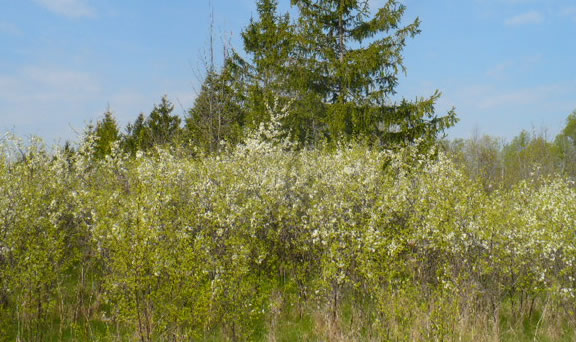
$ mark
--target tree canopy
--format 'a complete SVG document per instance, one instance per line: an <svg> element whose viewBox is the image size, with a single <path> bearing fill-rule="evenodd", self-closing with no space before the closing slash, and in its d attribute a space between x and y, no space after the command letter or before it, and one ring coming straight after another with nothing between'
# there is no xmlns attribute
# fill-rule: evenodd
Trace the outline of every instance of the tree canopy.
<svg viewBox="0 0 576 342"><path fill-rule="evenodd" d="M118 124L112 112L108 109L104 114L103 118L97 122L95 127L88 127L88 136L92 136L95 138L94 147L94 156L99 159L103 158L111 153L113 144L120 138Z"/></svg>
<svg viewBox="0 0 576 342"><path fill-rule="evenodd" d="M390 0L381 8L374 12L370 10L368 0L291 0L297 12L296 20L291 20L288 14L279 14L277 0L258 0L258 18L253 18L243 33L244 47L250 58L250 92L248 96L249 107L253 112L251 118L255 121L267 119L262 109L262 102L269 101L271 96L280 97L287 101L293 101L291 116L286 119L288 127L300 142L327 138L331 140L361 136L378 139L382 143L410 142L419 138L433 140L447 128L456 123L456 117L453 110L442 117L434 114L434 105L440 93L413 101L403 100L396 104L392 99L398 83L398 75L405 70L402 53L408 39L420 33L420 19L403 26L402 19L406 8L398 1Z"/></svg>

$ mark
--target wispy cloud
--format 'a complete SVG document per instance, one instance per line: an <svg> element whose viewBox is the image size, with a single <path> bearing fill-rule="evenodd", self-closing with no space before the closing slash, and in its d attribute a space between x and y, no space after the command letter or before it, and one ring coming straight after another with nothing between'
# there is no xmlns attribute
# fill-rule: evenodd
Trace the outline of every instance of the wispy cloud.
<svg viewBox="0 0 576 342"><path fill-rule="evenodd" d="M542 89L535 89L529 88L527 89L522 89L512 90L497 94L485 94L478 102L478 107L482 109L491 109L489 110L511 107L522 107L537 104L543 100L546 96Z"/></svg>
<svg viewBox="0 0 576 342"><path fill-rule="evenodd" d="M30 66L17 69L10 73L0 74L0 132L14 129L17 133L22 135L37 134L48 138L71 137L73 132L68 126L72 124L77 127L85 127L81 124L87 121L91 115L98 113L96 109L104 108L105 103L102 99L102 87L98 76L88 72L57 67L35 66Z"/></svg>
<svg viewBox="0 0 576 342"><path fill-rule="evenodd" d="M445 89L446 101L455 106L461 121L452 131L453 137L468 137L474 128L480 128L492 135L510 138L519 133L521 129L527 129L531 127L545 127L555 134L563 127L567 115L574 109L575 103L572 95L576 90L576 82L558 82L533 86L506 88L497 83L491 84L487 83L481 84L460 84L457 88L453 87Z"/></svg>
<svg viewBox="0 0 576 342"><path fill-rule="evenodd" d="M0 102L4 104L23 105L35 104L40 107L47 104L64 102L69 103L79 103L90 100L99 95L101 91L101 87L97 78L88 72L69 70L44 68L38 67L27 67L10 74L4 75L0 75Z"/></svg>
<svg viewBox="0 0 576 342"><path fill-rule="evenodd" d="M6 34L14 36L14 35L18 35L22 34L22 32L20 28L13 24L8 22L2 21L0 21L0 34Z"/></svg>
<svg viewBox="0 0 576 342"><path fill-rule="evenodd" d="M574 7L567 7L561 10L561 15L564 16L571 18L574 21L576 21L576 6L572 6Z"/></svg>
<svg viewBox="0 0 576 342"><path fill-rule="evenodd" d="M61 15L68 17L74 18L83 17L90 17L96 14L95 10L87 4L86 4L84 0L33 0L38 4L42 6L52 12L56 14Z"/></svg>
<svg viewBox="0 0 576 342"><path fill-rule="evenodd" d="M508 111L513 112L524 111L529 112L536 108L549 106L549 108L559 107L557 104L562 103L562 98L569 98L572 93L576 90L576 82L559 82L555 83L532 86L508 88L504 88L497 84L476 84L462 85L459 89L454 89L450 92L455 99L457 108L461 107L476 111L480 110L485 113L501 111Z"/></svg>
<svg viewBox="0 0 576 342"><path fill-rule="evenodd" d="M101 75L92 72L58 66L30 65L5 73L0 73L0 133L13 130L20 135L36 134L49 139L64 138L78 139L75 132L82 132L88 122L98 120L108 104L123 127L136 118L139 112L150 113L154 104L160 102L162 94L168 94L169 98L176 106L175 113L183 115L186 108L190 108L194 104L195 94L191 91L185 91L186 87L179 82L171 83L156 87L134 85L118 89L115 84Z"/></svg>
<svg viewBox="0 0 576 342"><path fill-rule="evenodd" d="M537 55L521 57L512 59L508 59L489 68L486 72L486 76L494 79L501 80L507 78L511 74L515 74L528 72L532 70L535 66L542 62L543 58L542 53Z"/></svg>
<svg viewBox="0 0 576 342"><path fill-rule="evenodd" d="M536 11L530 11L528 12L522 13L512 17L508 18L505 22L506 25L513 26L536 24L542 23L544 20L544 16L540 12Z"/></svg>

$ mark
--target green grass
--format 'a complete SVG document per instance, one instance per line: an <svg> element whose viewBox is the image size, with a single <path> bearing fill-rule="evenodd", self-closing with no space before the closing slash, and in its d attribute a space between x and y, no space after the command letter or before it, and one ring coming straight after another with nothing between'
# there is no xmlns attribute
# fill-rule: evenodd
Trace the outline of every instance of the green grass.
<svg viewBox="0 0 576 342"><path fill-rule="evenodd" d="M576 330L572 321L568 320L557 307L550 305L545 308L542 300L530 314L520 314L510 301L505 301L500 308L497 327L495 317L490 313L477 313L464 316L460 313L447 311L450 305L441 310L441 314L421 311L413 311L426 307L417 303L404 303L400 305L391 305L390 311L395 311L388 322L389 329L378 330L373 317L368 314L372 305L366 303L349 301L342 303L335 320L329 305L319 306L315 303L300 304L285 302L275 314L271 313L255 324L252 333L234 339L230 332L230 325L222 326L206 333L199 341L273 341L277 342L304 341L380 341L384 340L399 341L480 341L525 342L532 341L549 342L576 341ZM0 341L138 341L138 334L127 326L118 328L113 322L98 320L87 322L82 320L64 325L55 319L18 335L18 325L9 325L3 320ZM435 328L435 323L447 329L442 332Z"/></svg>

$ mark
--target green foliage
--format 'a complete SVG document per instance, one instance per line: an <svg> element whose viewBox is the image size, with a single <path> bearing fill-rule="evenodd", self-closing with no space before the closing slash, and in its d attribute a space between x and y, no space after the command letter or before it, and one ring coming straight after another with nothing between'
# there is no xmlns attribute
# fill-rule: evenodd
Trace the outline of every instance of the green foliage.
<svg viewBox="0 0 576 342"><path fill-rule="evenodd" d="M140 150L144 150L145 146L147 146L148 132L147 128L145 124L147 118L141 113L137 118L134 123L128 124L126 128L126 134L122 138L122 145L125 151L134 154Z"/></svg>
<svg viewBox="0 0 576 342"><path fill-rule="evenodd" d="M576 146L576 110L575 110L567 117L566 121L566 125L562 131L562 135L569 139L572 144Z"/></svg>
<svg viewBox="0 0 576 342"><path fill-rule="evenodd" d="M180 117L171 113L174 111L174 105L169 101L167 96L163 96L160 105L156 105L148 117L141 113L137 118L134 123L127 126L126 133L122 138L122 148L133 155L138 151L145 151L155 147L160 147L178 143L181 137Z"/></svg>
<svg viewBox="0 0 576 342"><path fill-rule="evenodd" d="M555 140L555 145L560 156L561 160L561 170L571 175L576 175L576 111L573 111L567 118L565 127Z"/></svg>
<svg viewBox="0 0 576 342"><path fill-rule="evenodd" d="M481 137L475 136L465 141L461 140L453 142L451 149L450 154L458 163L465 166L468 173L472 178L480 180L486 189L494 188L503 183L503 175L505 168L502 155L503 143L501 140L488 136Z"/></svg>
<svg viewBox="0 0 576 342"><path fill-rule="evenodd" d="M263 0L257 2L258 19L251 18L250 23L242 33L245 51L252 56L252 64L245 69L247 76L247 102L247 115L246 122L249 127L255 128L263 122L270 120L267 114L265 105L281 96L282 98L296 96L291 84L293 62L290 62L295 44L294 29L290 22L290 18L288 14L281 16L277 13L278 1L274 0ZM297 129L294 124L290 129Z"/></svg>
<svg viewBox="0 0 576 342"><path fill-rule="evenodd" d="M538 177L507 188L487 191L479 179L470 177L443 154L421 155L418 145L392 152L356 143L344 144L332 149L296 150L280 134L283 111L269 108L273 121L226 153L190 158L163 148L150 153L137 152L133 157L117 149L104 159L94 158L95 142L82 145L72 157L61 150L51 155L39 144L4 143L0 157L0 189L4 195L0 201L0 332L10 340L87 339L156 341L289 339L295 331L308 340L494 340L512 332L550 337L555 328L573 331L576 252L573 241L576 218L574 183L560 177Z"/></svg>
<svg viewBox="0 0 576 342"><path fill-rule="evenodd" d="M523 131L507 143L500 139L489 136L481 136L475 135L469 139L459 139L443 144L449 156L458 164L464 167L468 175L481 181L486 189L494 189L502 186L509 187L514 185L523 180L539 179L544 176L561 175L574 178L576 174L576 147L574 140L576 125L576 112L572 112L567 118L565 128L551 141L545 131L540 133Z"/></svg>
<svg viewBox="0 0 576 342"><path fill-rule="evenodd" d="M506 168L507 177L514 179L527 179L534 175L534 173L549 175L557 171L562 171L558 168L560 161L560 157L557 147L551 143L542 135L530 134L523 130L518 136L513 139L511 143L506 146L503 151Z"/></svg>
<svg viewBox="0 0 576 342"><path fill-rule="evenodd" d="M544 134L539 134L522 131L519 135L513 138L511 142L506 143L502 140L489 136L475 136L466 140L456 140L446 145L449 154L456 162L464 167L470 176L481 181L486 189L495 189L502 186L509 187L514 185L523 180L533 179L556 174L561 174L569 176L574 175L576 165L571 158L571 148L567 139L562 135L557 136L554 142L550 142Z"/></svg>
<svg viewBox="0 0 576 342"><path fill-rule="evenodd" d="M292 113L285 123L296 140L303 143L316 142L325 138L337 141L341 138L366 137L382 144L411 143L419 139L431 142L447 128L455 124L456 118L453 110L445 116L434 115L434 104L440 95L438 91L428 99L419 99L413 102L403 100L399 103L390 103L398 82L398 74L404 70L402 52L407 40L419 33L419 20L405 26L399 25L406 8L397 1L388 1L371 19L368 1L331 1L326 0L310 1L292 1L298 12L297 20L291 21L289 16L277 14L277 0L259 0L258 5L258 19L252 21L243 33L245 50L252 56L252 66L248 70L248 88L249 122L259 123L268 119L262 106L276 97L285 102L293 101Z"/></svg>
<svg viewBox="0 0 576 342"><path fill-rule="evenodd" d="M272 105L289 108L291 112L281 122L284 136L304 146L320 146L327 141L335 145L340 141L362 140L381 146L418 144L423 150L429 148L446 130L458 121L453 110L442 116L436 115L434 106L440 96L438 91L426 98L393 102L399 73L405 71L402 54L407 40L420 32L420 19L403 26L401 21L406 8L399 1L389 0L372 16L368 0L341 1L329 0L295 0L291 2L297 13L293 20L288 14L278 14L278 0L257 0L258 17L252 18L242 34L245 51L250 57L248 62L232 49L224 49L224 63L219 71L215 66L212 46L211 58L201 90L185 120L184 130L180 128L180 117L172 114L174 107L165 95L148 117L141 113L121 137L121 147L130 154L165 145L185 145L204 152L220 152L225 145L235 146L263 124L272 120L268 107ZM111 114L107 114L96 128L89 127L89 131L97 137L96 157L100 159L111 153L111 143L119 138L117 126Z"/></svg>
<svg viewBox="0 0 576 342"><path fill-rule="evenodd" d="M160 105L155 105L146 122L146 126L148 129L148 146L162 146L173 142L179 133L181 118L173 114L174 106L168 99L166 95L162 97Z"/></svg>
<svg viewBox="0 0 576 342"><path fill-rule="evenodd" d="M109 110L105 112L103 119L97 122L96 126L93 130L89 129L87 133L95 139L94 154L95 157L101 159L110 154L111 154L114 143L119 140L120 136L118 125L111 111Z"/></svg>
<svg viewBox="0 0 576 342"><path fill-rule="evenodd" d="M221 142L226 142L232 145L238 144L241 140L244 123L245 111L242 107L242 100L236 88L240 85L233 64L228 58L222 71L218 73L213 70L209 71L194 105L189 111L185 123L185 137L192 145L205 151L218 152L222 146Z"/></svg>

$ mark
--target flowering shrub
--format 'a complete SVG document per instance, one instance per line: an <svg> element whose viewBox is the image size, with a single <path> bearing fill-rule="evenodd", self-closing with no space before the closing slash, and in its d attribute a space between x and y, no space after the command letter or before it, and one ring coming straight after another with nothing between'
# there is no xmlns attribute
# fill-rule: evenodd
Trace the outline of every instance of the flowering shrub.
<svg viewBox="0 0 576 342"><path fill-rule="evenodd" d="M281 311L319 312L342 339L441 339L455 335L465 314L483 313L496 319L506 307L517 317L529 317L544 307L553 306L558 318L574 319L576 264L576 193L573 183L561 178L533 179L506 190L486 192L480 183L467 177L445 156L420 155L416 146L397 151L376 150L357 143L332 149L296 150L289 144L274 144L255 135L245 145L218 155L193 158L174 151L158 150L131 158L117 150L102 160L92 160L89 142L73 155L61 151L49 152L39 143L4 142L0 159L0 335L23 340L46 340L43 331L57 331L55 339L84 339L111 336L129 340L197 340L221 335L234 340L264 339L265 330L270 338ZM363 330L344 332L351 315L364 325ZM274 137L273 127L262 127L262 136Z"/></svg>

